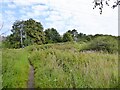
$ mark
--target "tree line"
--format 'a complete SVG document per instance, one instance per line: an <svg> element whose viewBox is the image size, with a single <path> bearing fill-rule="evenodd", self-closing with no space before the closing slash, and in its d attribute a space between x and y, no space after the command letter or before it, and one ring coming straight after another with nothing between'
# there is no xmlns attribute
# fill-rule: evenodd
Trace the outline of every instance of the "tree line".
<svg viewBox="0 0 120 90"><path fill-rule="evenodd" d="M88 35L81 33L77 33L79 32L75 29L71 30L69 30L66 32L61 36L58 31L54 28L49 28L45 30L44 29L41 23L36 21L31 18L28 20L16 21L14 22L11 30L12 34L8 35L4 41L3 40L3 45L8 48L20 48L31 45L35 44L39 45L44 44L53 43L70 42L74 42L72 41L79 42L85 42L90 41L95 38L99 36L109 36L117 38L117 37L109 35L98 34L94 35Z"/></svg>

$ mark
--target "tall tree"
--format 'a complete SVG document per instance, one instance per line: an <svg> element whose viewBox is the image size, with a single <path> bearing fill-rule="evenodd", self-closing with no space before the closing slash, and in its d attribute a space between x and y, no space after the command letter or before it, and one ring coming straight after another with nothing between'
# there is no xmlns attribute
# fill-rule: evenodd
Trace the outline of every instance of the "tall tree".
<svg viewBox="0 0 120 90"><path fill-rule="evenodd" d="M8 40L13 48L19 48L24 46L22 45L26 46L31 44L35 44L33 43L37 44L41 44L45 42L44 32L43 31L43 27L40 22L36 22L35 20L31 19L24 21L15 21L12 27L12 31L11 29L12 34L11 35L7 37L7 42Z"/></svg>
<svg viewBox="0 0 120 90"><path fill-rule="evenodd" d="M41 44L45 43L45 38L43 30L43 27L41 23L39 22L34 21L36 20L30 19L26 21L25 22L24 26L25 25L24 27L25 33L26 42L29 44L34 44L32 43Z"/></svg>
<svg viewBox="0 0 120 90"><path fill-rule="evenodd" d="M23 27L24 21L15 21L13 24L11 31L13 33L11 35L7 37L8 40L12 47L17 48L22 47L23 43L21 46L21 40L22 42L21 38L22 40L24 35L23 34L23 29L22 31Z"/></svg>
<svg viewBox="0 0 120 90"><path fill-rule="evenodd" d="M54 43L62 41L61 40L60 34L58 33L56 29L53 28L49 28L44 31L46 39L46 43Z"/></svg>

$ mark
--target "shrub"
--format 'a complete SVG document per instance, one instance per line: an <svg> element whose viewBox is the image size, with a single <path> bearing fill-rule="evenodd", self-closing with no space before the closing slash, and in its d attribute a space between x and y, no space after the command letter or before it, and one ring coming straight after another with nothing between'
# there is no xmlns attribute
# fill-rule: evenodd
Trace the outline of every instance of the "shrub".
<svg viewBox="0 0 120 90"><path fill-rule="evenodd" d="M117 39L113 38L115 37L107 36L100 36L98 37L97 37L90 42L89 43L86 48L82 48L85 50L90 50L103 51L111 53L114 53L118 51L118 43Z"/></svg>

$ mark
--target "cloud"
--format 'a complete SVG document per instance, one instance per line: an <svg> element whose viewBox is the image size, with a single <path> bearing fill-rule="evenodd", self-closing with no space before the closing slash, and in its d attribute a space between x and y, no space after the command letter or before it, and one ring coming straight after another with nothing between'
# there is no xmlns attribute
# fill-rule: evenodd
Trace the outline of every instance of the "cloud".
<svg viewBox="0 0 120 90"><path fill-rule="evenodd" d="M66 24L65 22L68 22L67 25L65 26L66 30L71 28L71 29L73 28L78 29L79 32L82 32L88 34L92 34L101 33L106 34L104 33L110 34L117 35L118 30L117 27L117 19L118 21L117 14L117 9L114 9L114 10L109 7L105 6L103 10L103 14L101 16L99 13L99 9L94 9L96 10L91 9L93 8L92 0L87 1L87 0L82 1L78 0L73 1L71 0L72 1L64 0L66 1L62 0L58 0L56 1L52 0L50 4L52 8L56 8L54 10L58 11L61 15L62 14L61 16L63 20L64 20L64 24ZM66 18L68 17L66 17L63 19L63 17L68 15L72 14L71 18L67 19ZM50 19L54 17L54 14L53 16L49 16L51 17ZM65 13L67 15L64 15ZM62 28L62 23L61 26ZM68 3L69 1L69 5ZM54 23L53 24L54 26ZM62 30L61 31L62 33Z"/></svg>
<svg viewBox="0 0 120 90"><path fill-rule="evenodd" d="M15 17L16 13L17 12L7 9L9 10L4 10L4 11L1 15L0 13L0 18L2 18L2 23L4 23L2 30L1 29L0 33L6 33L3 35L11 33L10 31L14 22L16 22L14 21L18 19Z"/></svg>
<svg viewBox="0 0 120 90"><path fill-rule="evenodd" d="M48 0L4 0L4 3L10 3L11 2L18 6L28 6L36 4L48 4Z"/></svg>
<svg viewBox="0 0 120 90"><path fill-rule="evenodd" d="M62 34L66 32L67 30L72 29L77 29L79 33L80 32L88 34L94 34L99 33L108 34L117 35L118 30L117 26L118 28L117 22L118 24L118 10L115 8L114 10L109 7L105 6L104 5L103 13L101 16L99 13L99 9L97 8L93 10L93 0L3 0L5 1L3 2L8 4L8 7L4 6L2 7L6 8L3 18L5 21L6 22L11 22L11 26L12 24L12 22L16 19L21 19L25 20L31 18L35 19L35 20L39 21L43 24L44 28L48 28L51 27L55 28ZM12 9L13 11L9 10ZM8 25L10 25L9 23Z"/></svg>
<svg viewBox="0 0 120 90"><path fill-rule="evenodd" d="M0 12L0 23L2 20L2 12Z"/></svg>
<svg viewBox="0 0 120 90"><path fill-rule="evenodd" d="M44 5L34 5L36 6L32 6L32 9L36 11L38 10L39 11L43 11L48 9L48 7Z"/></svg>
<svg viewBox="0 0 120 90"><path fill-rule="evenodd" d="M15 12L10 10L6 10L4 11L5 15L9 15L7 16L11 15L14 15L15 13Z"/></svg>
<svg viewBox="0 0 120 90"><path fill-rule="evenodd" d="M25 7L21 8L20 13L22 13L21 18L21 19L25 19L28 18L26 19L31 18L44 17L48 15L50 13L46 10L48 10L48 6L44 5L32 5L31 8L27 8L29 7L25 8L23 8Z"/></svg>
<svg viewBox="0 0 120 90"><path fill-rule="evenodd" d="M16 5L14 4L8 4L8 8L12 9L16 8Z"/></svg>

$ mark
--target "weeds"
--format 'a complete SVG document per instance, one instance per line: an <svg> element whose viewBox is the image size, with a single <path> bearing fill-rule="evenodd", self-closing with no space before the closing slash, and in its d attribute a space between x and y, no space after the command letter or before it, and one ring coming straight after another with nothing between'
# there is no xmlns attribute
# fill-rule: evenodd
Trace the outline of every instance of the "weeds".
<svg viewBox="0 0 120 90"><path fill-rule="evenodd" d="M98 52L100 51L94 52L80 52L80 50L82 50L87 47L87 43L83 43L81 44L73 42L71 43L49 44L43 45L37 45L29 46L22 50L18 50L17 48L16 50L10 49L12 50L6 49L3 53L3 72L2 70L3 76L3 86L4 88L13 87L26 87L26 83L28 78L29 67L29 63L28 60L30 60L30 61L33 66L35 71L34 75L35 83L35 88L114 88L119 87L118 82L118 54L116 53ZM28 57L27 55L28 51L29 53Z"/></svg>
<svg viewBox="0 0 120 90"><path fill-rule="evenodd" d="M97 52L85 53L79 52L79 48L80 49L82 45L76 48L75 47L79 44L71 44L73 45L67 44L67 46L63 44L64 45L54 45L49 48L42 50L40 49L34 52L32 52L29 58L33 64L35 68L36 73L35 74L35 85L36 87L45 88L56 88L54 87L61 88L112 88L116 87L116 84L118 84L118 61L117 54L112 54L101 52ZM74 49L76 51L73 51L73 47ZM41 48L41 46L38 47ZM73 46L74 45L76 46Z"/></svg>
<svg viewBox="0 0 120 90"><path fill-rule="evenodd" d="M24 88L28 85L27 84L29 69L29 64L27 58L27 52L26 52L23 50L16 50L10 49L12 50L3 50L3 56L2 65L2 69L3 79L2 77L3 81L3 88Z"/></svg>

